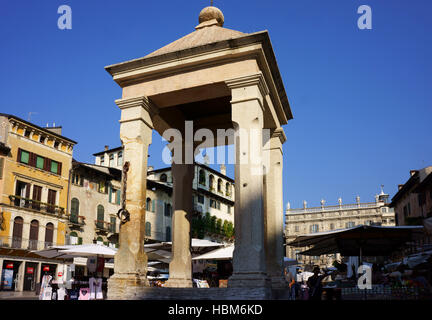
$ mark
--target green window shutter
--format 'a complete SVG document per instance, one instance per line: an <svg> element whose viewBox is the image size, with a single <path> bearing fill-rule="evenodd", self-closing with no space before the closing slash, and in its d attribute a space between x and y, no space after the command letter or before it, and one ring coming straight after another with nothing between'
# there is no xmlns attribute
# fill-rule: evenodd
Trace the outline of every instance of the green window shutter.
<svg viewBox="0 0 432 320"><path fill-rule="evenodd" d="M29 163L29 152L21 150L21 155L20 162L27 164Z"/></svg>
<svg viewBox="0 0 432 320"><path fill-rule="evenodd" d="M111 204L112 200L112 190L111 186L108 187L109 193L109 201Z"/></svg>
<svg viewBox="0 0 432 320"><path fill-rule="evenodd" d="M121 194L120 190L117 190L116 193L117 198L116 201L117 199L117 204L120 205L120 200Z"/></svg>
<svg viewBox="0 0 432 320"><path fill-rule="evenodd" d="M44 169L44 158L39 156L37 156L36 165L36 167L40 169Z"/></svg>
<svg viewBox="0 0 432 320"><path fill-rule="evenodd" d="M80 245L84 242L83 241L82 237L78 237L78 245Z"/></svg>
<svg viewBox="0 0 432 320"><path fill-rule="evenodd" d="M58 164L57 162L52 160L51 162L51 166L50 170L52 173L56 173L57 175L58 171Z"/></svg>
<svg viewBox="0 0 432 320"><path fill-rule="evenodd" d="M150 211L155 212L155 201L157 200L153 199L152 202L152 210Z"/></svg>

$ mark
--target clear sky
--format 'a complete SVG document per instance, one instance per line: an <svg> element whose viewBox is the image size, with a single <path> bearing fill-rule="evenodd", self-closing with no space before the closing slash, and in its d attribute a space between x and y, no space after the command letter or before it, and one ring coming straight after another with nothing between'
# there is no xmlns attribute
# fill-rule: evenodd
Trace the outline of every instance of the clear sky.
<svg viewBox="0 0 432 320"><path fill-rule="evenodd" d="M330 204L336 204L339 196L345 203L353 203L357 194L364 202L373 200L382 183L386 192L393 196L398 186L409 178L409 170L432 165L431 130L432 102L432 69L431 18L432 2L428 0L327 0L248 0L215 0L214 4L224 12L225 27L248 33L265 30L269 32L294 117L284 128L288 139L284 146L284 203L290 200L292 208L302 206L302 200L308 200L308 206L318 206L322 197ZM79 0L0 0L0 71L1 112L14 114L27 120L31 111L31 121L42 126L54 123L63 126L63 135L78 142L73 154L78 161L93 162L93 153L103 150L104 146L119 147L119 127L120 111L113 101L121 97L121 89L103 68L108 65L141 57L193 31L198 22L198 13L211 1L98 0L87 1ZM72 30L59 30L57 8L64 3L72 8ZM357 8L365 3L372 8L372 30L359 30ZM150 166L163 167L160 154L164 144L155 132L150 150ZM228 167L228 174L233 177L233 167Z"/></svg>

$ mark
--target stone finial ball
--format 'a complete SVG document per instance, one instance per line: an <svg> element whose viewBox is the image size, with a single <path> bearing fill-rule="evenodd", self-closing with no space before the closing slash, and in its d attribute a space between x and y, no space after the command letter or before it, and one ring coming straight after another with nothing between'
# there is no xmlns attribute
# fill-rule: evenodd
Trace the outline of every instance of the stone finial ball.
<svg viewBox="0 0 432 320"><path fill-rule="evenodd" d="M223 26L224 22L224 16L221 10L213 6L210 6L205 8L200 12L199 17L199 22L200 24L204 22L209 21L213 19L216 19L221 27Z"/></svg>

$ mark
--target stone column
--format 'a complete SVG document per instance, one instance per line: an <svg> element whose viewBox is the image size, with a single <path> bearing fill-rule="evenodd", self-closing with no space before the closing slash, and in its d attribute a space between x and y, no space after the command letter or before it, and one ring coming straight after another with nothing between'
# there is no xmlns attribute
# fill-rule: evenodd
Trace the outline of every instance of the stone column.
<svg viewBox="0 0 432 320"><path fill-rule="evenodd" d="M166 287L193 287L192 278L191 241L190 228L190 216L193 210L192 195L192 185L194 177L194 164L180 164L172 163L173 192L173 206L172 229L172 260L169 266L169 279L166 283Z"/></svg>
<svg viewBox="0 0 432 320"><path fill-rule="evenodd" d="M264 147L264 156L268 161L268 168L266 168L264 191L265 228L266 254L267 273L273 288L282 288L286 287L287 283L284 276L284 244L283 221L283 183L282 179L283 157L282 145L286 140L284 132L282 128L278 128L272 132L269 140Z"/></svg>
<svg viewBox="0 0 432 320"><path fill-rule="evenodd" d="M154 109L146 96L137 98L123 99L115 101L121 110L120 138L123 145L124 164L129 163L129 168L127 173L126 196L126 208L130 215L129 221L120 225L119 236L119 248L114 260L114 274L108 281L108 299L130 299L136 297L144 287L149 285L146 275L147 271L147 256L144 250L146 204L146 191L148 148L151 143L153 126L151 118Z"/></svg>
<svg viewBox="0 0 432 320"><path fill-rule="evenodd" d="M257 74L251 76L230 80L226 82L232 93L232 119L235 131L235 148L236 152L235 175L235 248L233 255L233 273L228 282L228 287L268 287L270 283L266 271L264 236L263 184L262 141L263 117L263 98L269 93L262 74Z"/></svg>

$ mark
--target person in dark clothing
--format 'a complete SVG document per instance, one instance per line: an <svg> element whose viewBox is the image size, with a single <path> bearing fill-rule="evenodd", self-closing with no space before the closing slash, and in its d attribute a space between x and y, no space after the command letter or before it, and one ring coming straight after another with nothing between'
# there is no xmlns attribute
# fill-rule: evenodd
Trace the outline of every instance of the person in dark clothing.
<svg viewBox="0 0 432 320"><path fill-rule="evenodd" d="M328 273L324 273L323 275L319 275L320 271L320 269L317 265L313 270L314 275L310 277L309 278L307 282L309 289L309 300L321 300L322 290L323 292L322 280L328 276Z"/></svg>

